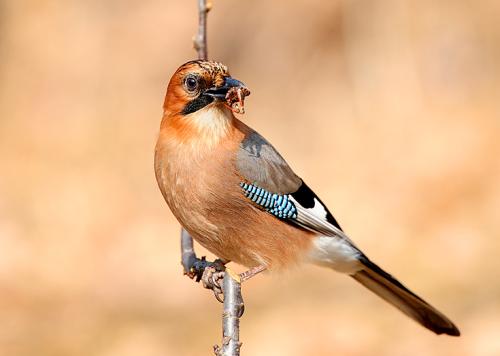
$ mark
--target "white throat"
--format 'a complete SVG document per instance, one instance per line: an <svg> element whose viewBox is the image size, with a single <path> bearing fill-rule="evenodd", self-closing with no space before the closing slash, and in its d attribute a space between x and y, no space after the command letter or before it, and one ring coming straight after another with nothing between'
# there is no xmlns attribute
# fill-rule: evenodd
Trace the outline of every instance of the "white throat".
<svg viewBox="0 0 500 356"><path fill-rule="evenodd" d="M190 121L191 126L197 129L198 133L198 139L206 145L210 147L220 142L220 140L227 136L231 127L233 116L232 112L227 108L225 106L212 104L193 113L186 116L185 119Z"/></svg>

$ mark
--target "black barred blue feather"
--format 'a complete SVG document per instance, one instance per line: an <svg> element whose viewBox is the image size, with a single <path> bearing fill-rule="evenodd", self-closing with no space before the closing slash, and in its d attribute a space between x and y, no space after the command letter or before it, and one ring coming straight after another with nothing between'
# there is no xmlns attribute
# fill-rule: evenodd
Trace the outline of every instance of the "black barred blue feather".
<svg viewBox="0 0 500 356"><path fill-rule="evenodd" d="M289 194L281 194L271 193L264 189L252 184L240 183L246 197L265 209L265 210L279 218L284 219L297 219L297 209L295 205L291 200Z"/></svg>

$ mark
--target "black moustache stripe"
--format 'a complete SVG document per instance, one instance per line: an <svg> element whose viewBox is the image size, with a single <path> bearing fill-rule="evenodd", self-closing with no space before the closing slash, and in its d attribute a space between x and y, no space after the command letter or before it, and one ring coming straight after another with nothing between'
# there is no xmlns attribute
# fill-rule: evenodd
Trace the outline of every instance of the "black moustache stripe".
<svg viewBox="0 0 500 356"><path fill-rule="evenodd" d="M186 115L193 113L201 109L214 101L214 98L210 96L202 94L196 98L186 104L181 113L181 114Z"/></svg>

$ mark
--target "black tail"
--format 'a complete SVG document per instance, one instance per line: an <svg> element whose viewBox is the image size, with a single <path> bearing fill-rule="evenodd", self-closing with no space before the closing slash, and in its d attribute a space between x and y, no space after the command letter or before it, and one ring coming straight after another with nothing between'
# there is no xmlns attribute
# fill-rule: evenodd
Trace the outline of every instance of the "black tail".
<svg viewBox="0 0 500 356"><path fill-rule="evenodd" d="M459 336L460 332L456 326L447 317L409 290L397 280L365 257L363 256L361 260L365 268L351 276L357 281L416 321L425 327L437 334L446 334L454 336Z"/></svg>

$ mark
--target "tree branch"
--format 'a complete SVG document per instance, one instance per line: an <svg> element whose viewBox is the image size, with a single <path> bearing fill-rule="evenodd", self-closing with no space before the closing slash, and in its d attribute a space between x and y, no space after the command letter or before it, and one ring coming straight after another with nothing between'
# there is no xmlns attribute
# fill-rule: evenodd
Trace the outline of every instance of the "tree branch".
<svg viewBox="0 0 500 356"><path fill-rule="evenodd" d="M199 17L198 32L194 39L194 47L198 54L198 58L204 60L208 59L207 36L207 15L211 8L211 3L207 3L207 0L198 0L198 10Z"/></svg>
<svg viewBox="0 0 500 356"><path fill-rule="evenodd" d="M216 297L219 301L220 286L218 281L211 276L215 273L224 275L222 288L224 299L222 319L223 332L222 347L214 345L214 351L217 356L239 356L241 344L239 340L239 320L243 313L244 309L244 305L241 293L241 280L238 275L234 275L228 270L224 272L224 265L221 263L206 261L204 256L200 260L196 255L193 246L193 240L189 233L183 228L181 232L181 261L185 274L199 282L202 277L204 284L207 288L213 289ZM207 40L207 15L211 8L211 4L204 0L198 0L198 12L199 16L198 27L198 32L193 41L194 47L197 52L199 59L208 59ZM207 272L211 272L211 275L207 276Z"/></svg>
<svg viewBox="0 0 500 356"><path fill-rule="evenodd" d="M241 293L241 285L238 277L236 278L226 271L223 282L224 297L223 312L223 333L222 346L214 346L214 351L217 356L236 355L240 355L240 348L242 344L239 340L239 320L244 311L244 305Z"/></svg>
<svg viewBox="0 0 500 356"><path fill-rule="evenodd" d="M197 259L193 246L193 239L186 230L182 227L181 234L181 262L184 270L184 274L189 275Z"/></svg>

